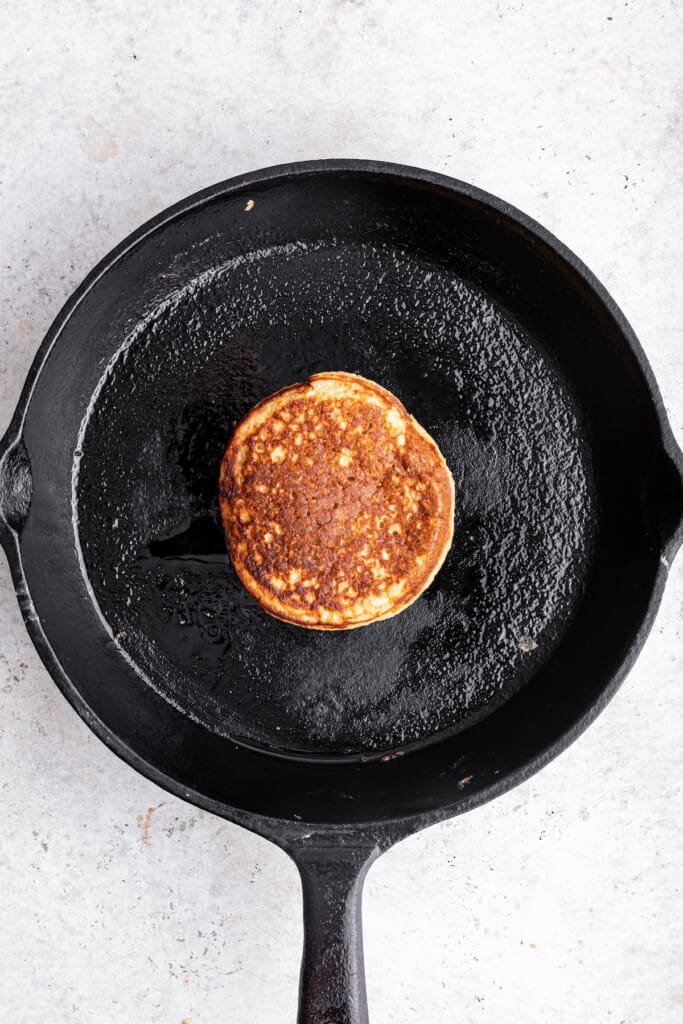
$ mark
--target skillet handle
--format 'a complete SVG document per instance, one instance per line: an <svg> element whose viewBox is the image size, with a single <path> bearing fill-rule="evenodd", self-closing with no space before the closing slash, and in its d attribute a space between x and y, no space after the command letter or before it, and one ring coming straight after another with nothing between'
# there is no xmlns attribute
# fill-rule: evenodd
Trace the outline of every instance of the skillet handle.
<svg viewBox="0 0 683 1024"><path fill-rule="evenodd" d="M304 928L304 946L300 979L300 998L298 1024L368 1024L368 1015L363 958L361 916L362 887L367 871L381 851L376 847L345 845L341 839L334 845L329 837L324 844L316 843L312 836L309 844L289 851L300 872L303 894Z"/></svg>

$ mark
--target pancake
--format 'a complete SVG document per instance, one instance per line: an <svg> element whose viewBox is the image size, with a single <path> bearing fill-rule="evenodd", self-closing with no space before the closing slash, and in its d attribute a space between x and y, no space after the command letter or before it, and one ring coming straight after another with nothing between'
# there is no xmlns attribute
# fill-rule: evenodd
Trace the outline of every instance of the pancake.
<svg viewBox="0 0 683 1024"><path fill-rule="evenodd" d="M322 373L279 391L255 406L236 428L223 457L219 485L219 502L228 550L237 576L266 612L289 623L316 629L350 629L391 617L406 608L431 584L453 542L454 482L437 444L390 392L365 378L344 372Z"/></svg>

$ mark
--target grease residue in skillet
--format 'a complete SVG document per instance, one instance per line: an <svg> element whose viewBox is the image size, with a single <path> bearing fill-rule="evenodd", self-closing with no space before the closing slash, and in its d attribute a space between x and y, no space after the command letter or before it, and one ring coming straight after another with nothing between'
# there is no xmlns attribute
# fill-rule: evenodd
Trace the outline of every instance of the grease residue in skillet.
<svg viewBox="0 0 683 1024"><path fill-rule="evenodd" d="M543 348L481 291L441 267L394 248L339 244L333 247L292 246L233 261L192 281L140 323L107 374L85 428L78 484L78 508L88 505L79 534L90 581L111 631L159 692L213 731L265 747L312 754L371 753L416 743L488 713L527 679L557 646L578 603L592 544L593 501L588 450L572 396ZM397 618L346 634L317 634L268 619L248 597L230 569L215 511L218 465L232 426L260 399L291 382L330 368L350 370L375 379L397 395L440 444L458 488L454 547L434 584L418 602ZM104 489L98 465L109 462Z"/></svg>

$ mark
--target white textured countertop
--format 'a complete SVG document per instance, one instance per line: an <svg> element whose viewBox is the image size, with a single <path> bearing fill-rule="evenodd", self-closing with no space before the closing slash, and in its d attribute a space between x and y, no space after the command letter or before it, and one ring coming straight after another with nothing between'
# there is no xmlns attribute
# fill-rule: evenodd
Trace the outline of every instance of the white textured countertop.
<svg viewBox="0 0 683 1024"><path fill-rule="evenodd" d="M683 190L683 76L683 17L675 2L582 0L559 6L526 2L213 2L9 2L1 5L0 421L7 424L38 343L63 302L94 263L138 224L186 194L231 175L274 163L323 156L369 157L425 166L475 183L520 207L556 233L599 275L631 321L655 370L678 441L683 444ZM540 1024L678 1024L683 1018L682 644L683 562L678 559L647 646L618 696L587 734L542 773L492 804L406 840L379 861L368 876L364 906L368 987L372 1024ZM300 895L295 867L268 843L171 797L129 769L94 738L62 698L27 639L4 560L0 569L1 802L0 904L1 1020L16 1024L137 1022L141 1024L286 1024L294 1021L301 938Z"/></svg>

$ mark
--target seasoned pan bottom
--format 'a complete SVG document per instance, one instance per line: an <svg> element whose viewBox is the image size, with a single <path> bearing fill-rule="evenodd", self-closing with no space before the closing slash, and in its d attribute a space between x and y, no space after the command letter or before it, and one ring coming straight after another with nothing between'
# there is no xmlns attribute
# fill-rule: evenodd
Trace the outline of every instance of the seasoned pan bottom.
<svg viewBox="0 0 683 1024"><path fill-rule="evenodd" d="M417 251L348 241L281 245L245 254L188 279L180 269L165 298L134 327L100 382L81 432L76 487L79 536L89 579L110 631L157 692L215 733L286 755L375 756L419 744L485 716L528 680L557 648L581 596L593 549L593 494L589 456L579 410L550 353L482 289ZM368 376L393 392L434 437L449 463L456 482L456 522L453 549L435 582L416 604L395 619L345 634L316 634L270 619L245 592L230 567L218 519L216 492L220 459L233 426L255 403L280 387L324 370L345 370Z"/></svg>

